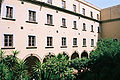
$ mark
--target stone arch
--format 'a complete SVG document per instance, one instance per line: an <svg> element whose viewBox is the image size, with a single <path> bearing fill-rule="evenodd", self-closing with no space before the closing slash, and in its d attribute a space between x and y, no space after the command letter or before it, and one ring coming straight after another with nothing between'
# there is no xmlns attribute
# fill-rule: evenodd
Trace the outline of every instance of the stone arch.
<svg viewBox="0 0 120 80"><path fill-rule="evenodd" d="M77 58L79 58L79 54L76 50L71 56L71 60Z"/></svg>
<svg viewBox="0 0 120 80"><path fill-rule="evenodd" d="M38 57L34 54L31 54L24 59L25 63L26 64L28 69L28 73L30 74L32 70L32 66L33 67L38 63L36 62L40 62L42 61L38 58L40 57Z"/></svg>
<svg viewBox="0 0 120 80"><path fill-rule="evenodd" d="M49 53L45 55L42 62L45 63L47 60L48 59L52 57L55 57L55 54L50 52Z"/></svg>
<svg viewBox="0 0 120 80"><path fill-rule="evenodd" d="M68 53L64 51L61 53L69 59L70 58Z"/></svg>
<svg viewBox="0 0 120 80"><path fill-rule="evenodd" d="M36 56L39 60L41 63L41 59L42 60L40 56L36 54L30 54L26 55L23 59L25 62L25 59L29 57L30 56Z"/></svg>
<svg viewBox="0 0 120 80"><path fill-rule="evenodd" d="M85 57L88 58L88 54L87 51L84 50L81 54L81 58Z"/></svg>

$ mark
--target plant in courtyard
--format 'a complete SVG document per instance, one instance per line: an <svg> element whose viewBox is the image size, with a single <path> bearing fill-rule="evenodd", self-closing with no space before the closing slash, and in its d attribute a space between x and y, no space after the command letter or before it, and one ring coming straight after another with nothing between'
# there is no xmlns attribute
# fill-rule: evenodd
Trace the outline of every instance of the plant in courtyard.
<svg viewBox="0 0 120 80"><path fill-rule="evenodd" d="M69 68L69 64L70 66L69 61L69 60L61 54L59 54L56 58L56 56L51 58L46 61L48 62L43 63L42 66L42 79L45 80L49 80L47 79L52 80L73 80L74 78L73 71L74 69L73 68Z"/></svg>
<svg viewBox="0 0 120 80"><path fill-rule="evenodd" d="M42 70L41 62L37 62L35 66L33 66L33 68L32 72L30 76L31 79L40 80L41 80L42 75L41 77L42 72L41 74Z"/></svg>
<svg viewBox="0 0 120 80"><path fill-rule="evenodd" d="M78 70L78 74L75 74L76 78L75 80L79 80L83 78L81 77L85 76L83 75L86 74L86 71L87 73L89 69L88 66L89 59L85 58L78 58L71 60L70 64L71 62L70 67L76 68L74 69Z"/></svg>
<svg viewBox="0 0 120 80"><path fill-rule="evenodd" d="M16 77L15 75L15 80L28 80L27 70L27 66L26 66L24 61L20 60L19 59L18 64L15 65L15 73Z"/></svg>
<svg viewBox="0 0 120 80"><path fill-rule="evenodd" d="M118 66L120 67L119 63L120 59L120 42L116 42L111 39L105 39L100 41L99 41L97 45L97 49L96 50L91 52L90 59L89 64L90 62L90 68L92 73L94 73L95 77L94 75L95 80L120 80L120 78L118 79L117 79L113 76L119 77L115 75L115 73L118 74L120 74L120 71L119 73L120 69L118 67Z"/></svg>
<svg viewBox="0 0 120 80"><path fill-rule="evenodd" d="M20 60L15 56L20 52L18 51L13 51L13 55L8 55L5 57L3 57L4 52L2 51L0 51L0 75L1 73L0 77L2 77L0 79L3 80L28 80L27 75L27 73L26 68L24 63L26 62Z"/></svg>
<svg viewBox="0 0 120 80"><path fill-rule="evenodd" d="M4 52L0 50L0 80L8 80L9 78L9 71L6 66L3 62L4 61L4 57L3 56Z"/></svg>

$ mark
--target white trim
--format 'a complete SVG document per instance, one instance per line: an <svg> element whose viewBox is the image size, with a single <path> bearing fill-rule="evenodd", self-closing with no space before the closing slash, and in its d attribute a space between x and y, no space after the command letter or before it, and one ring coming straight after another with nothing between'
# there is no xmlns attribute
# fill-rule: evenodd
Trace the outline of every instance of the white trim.
<svg viewBox="0 0 120 80"><path fill-rule="evenodd" d="M13 5L3 4L3 14L2 15L5 19L6 17L6 6L13 7L13 20L15 17L15 7Z"/></svg>
<svg viewBox="0 0 120 80"><path fill-rule="evenodd" d="M73 25L72 28L74 28L74 21L76 21L76 27L78 30L77 20L73 20L72 25Z"/></svg>
<svg viewBox="0 0 120 80"><path fill-rule="evenodd" d="M63 46L67 46L67 37L63 36L62 36L60 40L60 45ZM62 38L66 38L66 45L62 45Z"/></svg>
<svg viewBox="0 0 120 80"><path fill-rule="evenodd" d="M77 37L73 37L72 39L72 46L77 46L78 44L78 38ZM73 39L76 38L77 40L77 45L73 45L73 41L75 41Z"/></svg>
<svg viewBox="0 0 120 80"><path fill-rule="evenodd" d="M13 35L13 47L15 47L15 34L11 33L3 33L2 36L2 47L4 48L5 47L4 44L4 36L5 34L12 35Z"/></svg>
<svg viewBox="0 0 120 80"><path fill-rule="evenodd" d="M29 42L28 38L29 40L28 36L35 36L35 47L37 47L37 36L34 34L28 34L27 37L27 47L31 47L29 46L28 45L28 40Z"/></svg>
<svg viewBox="0 0 120 80"><path fill-rule="evenodd" d="M28 8L27 10L27 14L26 21L29 21L29 10L37 12L36 13L36 22L38 22L38 13L37 15L38 11L39 10L36 10Z"/></svg>
<svg viewBox="0 0 120 80"><path fill-rule="evenodd" d="M54 47L54 39L52 35L47 35L45 40L45 44L46 46L44 47ZM47 37L52 37L52 46L47 46Z"/></svg>
<svg viewBox="0 0 120 80"><path fill-rule="evenodd" d="M61 17L61 26L63 26L62 23L62 19L65 19L65 21L66 25L65 23L66 27L67 27L67 18L65 17Z"/></svg>
<svg viewBox="0 0 120 80"><path fill-rule="evenodd" d="M48 24L47 21L47 15L52 15L52 25L54 25L54 14L50 13L46 13L45 17L46 15L45 19L45 23Z"/></svg>

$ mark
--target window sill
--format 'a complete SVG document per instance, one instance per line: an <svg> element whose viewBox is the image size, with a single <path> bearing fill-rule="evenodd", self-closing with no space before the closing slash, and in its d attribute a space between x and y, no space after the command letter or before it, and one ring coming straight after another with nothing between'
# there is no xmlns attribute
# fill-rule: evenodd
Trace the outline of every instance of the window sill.
<svg viewBox="0 0 120 80"><path fill-rule="evenodd" d="M83 46L81 47L88 47L85 45Z"/></svg>
<svg viewBox="0 0 120 80"><path fill-rule="evenodd" d="M88 31L86 30L81 30L84 31Z"/></svg>
<svg viewBox="0 0 120 80"><path fill-rule="evenodd" d="M45 47L46 49L51 48L55 48L51 46L48 47Z"/></svg>
<svg viewBox="0 0 120 80"><path fill-rule="evenodd" d="M95 31L90 31L93 32Z"/></svg>
<svg viewBox="0 0 120 80"><path fill-rule="evenodd" d="M64 28L68 28L65 26L60 26L60 27Z"/></svg>
<svg viewBox="0 0 120 80"><path fill-rule="evenodd" d="M3 18L1 19L7 20L16 21L16 19L10 18Z"/></svg>
<svg viewBox="0 0 120 80"><path fill-rule="evenodd" d="M28 23L38 24L38 22L32 21L25 21Z"/></svg>
<svg viewBox="0 0 120 80"><path fill-rule="evenodd" d="M78 30L77 28L73 28L71 29Z"/></svg>
<svg viewBox="0 0 120 80"><path fill-rule="evenodd" d="M15 47L2 47L4 48L0 48L3 49L15 49Z"/></svg>
<svg viewBox="0 0 120 80"><path fill-rule="evenodd" d="M44 24L50 26L55 26L52 24Z"/></svg>
<svg viewBox="0 0 120 80"><path fill-rule="evenodd" d="M61 48L67 48L67 46L61 46Z"/></svg>
<svg viewBox="0 0 120 80"><path fill-rule="evenodd" d="M95 46L90 46L93 47Z"/></svg>
<svg viewBox="0 0 120 80"><path fill-rule="evenodd" d="M33 47L35 46L31 47L26 47L26 49L37 49L37 47Z"/></svg>
<svg viewBox="0 0 120 80"><path fill-rule="evenodd" d="M74 48L79 46L75 45L71 47L73 47Z"/></svg>

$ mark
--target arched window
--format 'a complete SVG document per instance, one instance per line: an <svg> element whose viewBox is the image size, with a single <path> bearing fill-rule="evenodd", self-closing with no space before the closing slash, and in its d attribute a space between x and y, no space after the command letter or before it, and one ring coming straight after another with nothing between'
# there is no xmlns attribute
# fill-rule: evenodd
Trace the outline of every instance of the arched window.
<svg viewBox="0 0 120 80"><path fill-rule="evenodd" d="M88 58L88 53L84 51L81 55L81 58L85 57Z"/></svg>
<svg viewBox="0 0 120 80"><path fill-rule="evenodd" d="M48 56L47 54L43 60L43 64L44 63L49 59L53 57L55 57L55 55L51 54L50 52Z"/></svg>
<svg viewBox="0 0 120 80"><path fill-rule="evenodd" d="M40 61L36 56L32 56L32 55L28 57L25 59L25 63L27 66L29 74L30 72L31 74L32 68L38 63L36 62L40 62Z"/></svg>
<svg viewBox="0 0 120 80"><path fill-rule="evenodd" d="M79 58L79 54L76 52L74 52L71 57L71 60L77 58Z"/></svg>

